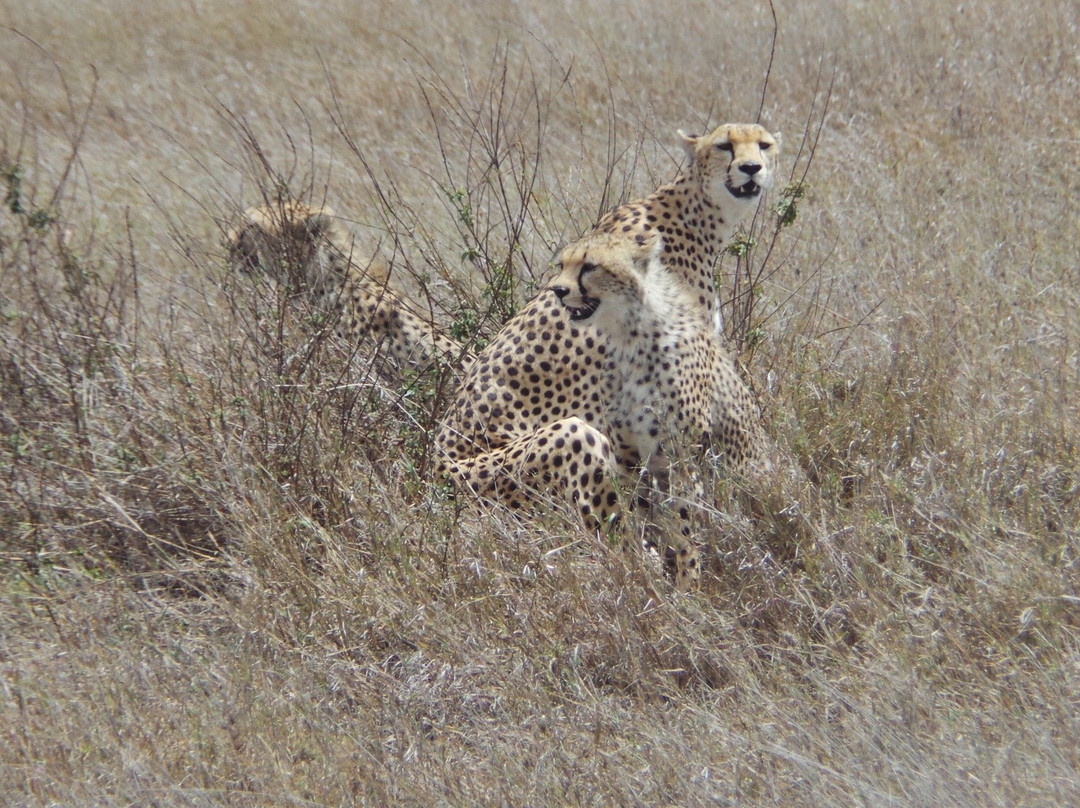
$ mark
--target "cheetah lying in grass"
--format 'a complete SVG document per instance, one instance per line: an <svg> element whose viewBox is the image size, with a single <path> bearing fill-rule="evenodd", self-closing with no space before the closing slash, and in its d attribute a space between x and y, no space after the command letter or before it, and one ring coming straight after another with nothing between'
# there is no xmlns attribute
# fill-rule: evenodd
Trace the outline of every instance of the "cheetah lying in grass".
<svg viewBox="0 0 1080 808"><path fill-rule="evenodd" d="M293 289L303 290L316 305L332 315L336 333L355 344L370 339L400 368L421 371L437 365L459 375L472 358L458 343L441 332L430 319L410 309L389 286L389 268L381 261L363 260L355 254L349 231L329 207L314 207L298 202L283 203L249 208L227 235L231 264L247 271L262 270Z"/></svg>

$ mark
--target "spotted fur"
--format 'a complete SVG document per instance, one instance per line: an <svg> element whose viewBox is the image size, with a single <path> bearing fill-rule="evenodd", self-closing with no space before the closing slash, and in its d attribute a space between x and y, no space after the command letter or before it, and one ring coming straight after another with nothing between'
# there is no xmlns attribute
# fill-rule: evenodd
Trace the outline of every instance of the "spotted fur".
<svg viewBox="0 0 1080 808"><path fill-rule="evenodd" d="M756 403L718 337L702 320L695 296L658 259L663 241L656 236L639 246L600 232L580 241L574 253L564 255L561 272L548 286L576 322L596 328L608 341L609 404L606 409L609 428L625 437L629 448L652 473L665 476L671 456L688 448L717 448L725 456L728 468L737 473L748 473L750 465L768 457L768 444L762 432ZM635 260L613 260L613 256L637 249Z"/></svg>

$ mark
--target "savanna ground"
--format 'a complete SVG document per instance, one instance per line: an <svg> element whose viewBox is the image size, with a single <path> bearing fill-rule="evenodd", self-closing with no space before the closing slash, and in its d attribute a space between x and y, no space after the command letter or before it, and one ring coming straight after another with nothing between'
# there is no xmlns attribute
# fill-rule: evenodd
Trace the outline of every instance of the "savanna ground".
<svg viewBox="0 0 1080 808"><path fill-rule="evenodd" d="M0 803L7 805L324 805L363 804L936 806L1080 804L1080 267L1080 8L1071 0L985 3L777 1L775 59L770 7L763 2L574 4L313 2L296 5L43 0L0 4L0 414ZM458 336L479 345L542 283L552 254L615 204L674 176L682 157L673 131L757 118L785 134L779 179L741 252L720 262L726 326L770 425L821 490L815 541L796 545L732 507L700 538L714 556L700 593L679 596L648 567L629 569L556 514L525 527L474 511L431 480L431 430L450 382L430 373L391 383L372 355L322 334L302 306L268 281L230 272L222 243L229 221L246 205L287 195L330 204L349 220L359 244L394 261L394 281ZM803 179L795 222L777 230L779 188Z"/></svg>

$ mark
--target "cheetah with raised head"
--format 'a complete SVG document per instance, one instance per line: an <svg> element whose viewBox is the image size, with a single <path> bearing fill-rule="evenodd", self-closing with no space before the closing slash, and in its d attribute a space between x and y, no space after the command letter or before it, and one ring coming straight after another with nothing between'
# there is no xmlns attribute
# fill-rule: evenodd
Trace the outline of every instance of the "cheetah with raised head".
<svg viewBox="0 0 1080 808"><path fill-rule="evenodd" d="M536 470L535 444L558 442L559 462L578 469L577 483L556 492L578 508L587 525L605 524L619 512L618 498L603 470L611 464L625 477L634 475L645 461L620 410L618 387L609 381L615 372L607 336L575 319L551 289L541 292L507 323L470 366L437 435L441 470L485 498L501 501L512 509L527 507L549 478ZM672 283L689 295L686 315L715 330L718 305L713 273L715 261L736 228L755 211L761 191L770 186L780 137L755 124L725 124L700 137L678 132L690 161L684 173L643 199L621 205L602 218L593 234L563 249L557 264L563 274L589 264L611 262L610 251L621 241L628 251L615 261L641 262L641 247L657 233L662 239L658 260L671 272ZM698 577L697 554L678 539L669 550L680 586ZM740 408L729 413L731 424L743 424L757 414ZM755 448L752 443L733 452L750 455ZM729 432L728 441L742 430Z"/></svg>
<svg viewBox="0 0 1080 808"><path fill-rule="evenodd" d="M372 341L401 369L425 370L437 365L459 376L472 358L457 342L440 332L432 321L408 307L389 286L389 266L378 260L363 261L353 251L353 241L345 225L328 206L315 207L292 201L249 208L227 235L230 263L246 271L262 270L293 289L302 290L320 307L333 315L337 334L358 344L365 339Z"/></svg>

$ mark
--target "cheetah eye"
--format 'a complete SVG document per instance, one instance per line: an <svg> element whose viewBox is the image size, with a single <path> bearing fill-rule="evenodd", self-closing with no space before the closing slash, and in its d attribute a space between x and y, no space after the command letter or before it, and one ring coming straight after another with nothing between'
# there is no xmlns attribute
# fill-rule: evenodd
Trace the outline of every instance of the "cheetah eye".
<svg viewBox="0 0 1080 808"><path fill-rule="evenodd" d="M584 276L586 273L591 272L597 269L597 265L590 263L584 263L581 267L580 271L580 275Z"/></svg>
<svg viewBox="0 0 1080 808"><path fill-rule="evenodd" d="M729 153L733 153L733 145L729 142L725 142L721 143L717 143L716 148L722 151Z"/></svg>
<svg viewBox="0 0 1080 808"><path fill-rule="evenodd" d="M773 144L765 142L759 143L759 147L761 151L765 151L771 148Z"/></svg>

